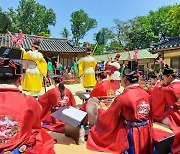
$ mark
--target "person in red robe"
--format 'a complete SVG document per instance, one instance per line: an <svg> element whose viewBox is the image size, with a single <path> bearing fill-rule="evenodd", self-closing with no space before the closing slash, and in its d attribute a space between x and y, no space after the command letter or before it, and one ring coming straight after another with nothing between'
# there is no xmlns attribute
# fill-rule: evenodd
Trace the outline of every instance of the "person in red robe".
<svg viewBox="0 0 180 154"><path fill-rule="evenodd" d="M155 86L152 87L148 82L146 85L148 89L147 90L148 94L151 95L151 94L153 90L153 89L157 88L161 86L162 82L161 80L158 80L158 78L156 74L154 73L156 72L152 72L151 77L150 75L151 81L151 83Z"/></svg>
<svg viewBox="0 0 180 154"><path fill-rule="evenodd" d="M115 153L121 153L126 152L138 154L145 154L153 153L151 133L151 118L150 113L149 94L142 88L138 84L138 76L136 71L132 71L126 67L121 78L121 85L125 88L122 94L118 96L107 110L102 109L97 106L97 111L94 110L94 113L98 115L97 121L94 126L90 130L88 136L87 145L86 145L88 149L96 151L101 151ZM91 99L88 100L91 101Z"/></svg>
<svg viewBox="0 0 180 154"><path fill-rule="evenodd" d="M108 80L107 79L104 71L96 71L96 76L97 84L90 93L90 98L92 97L96 97L100 99L107 99L109 97L114 97L116 94L116 86ZM86 101L81 105L80 110L86 111L86 109L87 101ZM105 102L104 101L105 105L109 105L109 102Z"/></svg>
<svg viewBox="0 0 180 154"><path fill-rule="evenodd" d="M23 153L37 153L42 154L44 153L53 154L55 153L53 149L54 145L54 141L52 137L48 133L42 129L41 124L40 118L41 112L41 108L39 104L35 98L31 96L27 96L21 92L18 88L21 82L22 66L19 62L23 62L19 60L12 60L8 58L10 52L13 52L13 49L7 49L4 53L0 59L0 107L1 105L0 114L0 154L7 153L14 153L18 154ZM27 65L27 60L26 63Z"/></svg>
<svg viewBox="0 0 180 154"><path fill-rule="evenodd" d="M119 52L118 55L117 53L114 59L114 61L110 61L105 64L105 69L107 72L107 77L109 81L110 79L110 83L111 81L116 87L116 89L119 89L120 87L120 75L119 68L120 70L120 65L118 61L120 57L120 56Z"/></svg>
<svg viewBox="0 0 180 154"><path fill-rule="evenodd" d="M56 77L53 79L55 82L55 88L51 89L42 95L40 96L38 100L42 107L42 112L41 117L43 124L44 128L45 128L52 131L59 132L64 132L65 127L65 123L51 116L51 112L52 113L58 110L59 107L67 106L71 106L76 107L76 103L73 95L69 89L65 87L60 78Z"/></svg>
<svg viewBox="0 0 180 154"><path fill-rule="evenodd" d="M180 104L180 80L176 79L176 74L175 74L173 69L169 68L167 64L166 67L164 69L163 76L164 80L163 80L166 84L168 86L163 86L154 90L153 91L151 95L151 102L153 117L154 121L160 122L170 126L176 136L175 137L174 142L172 146L172 152L175 153L179 152L180 150Z"/></svg>

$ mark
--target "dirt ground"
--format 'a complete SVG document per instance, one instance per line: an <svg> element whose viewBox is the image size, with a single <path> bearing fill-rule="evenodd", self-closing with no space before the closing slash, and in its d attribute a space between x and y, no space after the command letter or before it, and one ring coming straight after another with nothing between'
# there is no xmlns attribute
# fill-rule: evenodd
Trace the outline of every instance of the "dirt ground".
<svg viewBox="0 0 180 154"><path fill-rule="evenodd" d="M85 90L82 85L83 84L74 84L72 85L65 85L66 88L70 89L70 90L74 96L74 97L76 101L76 105L79 106L82 104L82 100L75 94L77 91L81 91L85 92ZM46 87L46 91L48 91L50 89L54 88L54 87L52 84L50 87ZM40 95L41 95L45 93L45 89L44 86L42 90L39 94ZM27 95L32 95L30 93L26 91L21 91ZM121 91L123 91L123 86L122 88L121 86L119 91L123 92ZM20 88L21 90L21 87Z"/></svg>
<svg viewBox="0 0 180 154"><path fill-rule="evenodd" d="M73 94L76 101L77 106L80 106L82 104L82 100L75 94L75 92L80 91L84 91L85 93L85 90L82 85L83 84L75 84L73 85L65 85L66 88L70 89L70 90ZM45 89L43 86L43 88L39 94L40 95L44 94L45 93ZM50 87L46 87L46 91L50 90L51 89L55 87L52 85ZM31 95L30 92L25 91L21 91L27 95ZM23 89L21 87L18 88Z"/></svg>

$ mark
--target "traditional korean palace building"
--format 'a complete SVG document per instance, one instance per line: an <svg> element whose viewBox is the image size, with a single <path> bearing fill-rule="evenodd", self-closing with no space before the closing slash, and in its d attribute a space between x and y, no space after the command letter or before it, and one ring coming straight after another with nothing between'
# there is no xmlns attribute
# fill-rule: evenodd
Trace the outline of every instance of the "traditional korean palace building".
<svg viewBox="0 0 180 154"><path fill-rule="evenodd" d="M73 45L68 39L64 39L54 38L43 37L42 41L40 45L39 51L43 54L45 58L52 58L52 62L59 61L65 66L71 66L73 58L78 58L82 57L86 55L85 48L83 47L78 47ZM0 34L0 56L4 50L4 48L13 48L18 50L15 50L13 57L20 57L20 53L18 48L16 46L15 47L11 41L12 36L8 34ZM26 51L31 50L32 44L35 36L30 35L26 35L27 37L27 38L23 40L22 46Z"/></svg>
<svg viewBox="0 0 180 154"><path fill-rule="evenodd" d="M180 36L176 36L178 37L170 37L163 40L157 43L153 44L153 45L149 50L152 54L156 54L157 53L161 54L165 61L169 66L173 68L180 69Z"/></svg>

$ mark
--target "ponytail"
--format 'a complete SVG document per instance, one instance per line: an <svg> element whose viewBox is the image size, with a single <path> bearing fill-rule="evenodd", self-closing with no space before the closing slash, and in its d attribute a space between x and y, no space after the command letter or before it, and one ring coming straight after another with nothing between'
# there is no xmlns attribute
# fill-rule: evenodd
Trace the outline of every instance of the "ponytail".
<svg viewBox="0 0 180 154"><path fill-rule="evenodd" d="M61 94L61 98L62 100L65 94L64 93L65 87L63 83L61 82L60 81L58 87Z"/></svg>

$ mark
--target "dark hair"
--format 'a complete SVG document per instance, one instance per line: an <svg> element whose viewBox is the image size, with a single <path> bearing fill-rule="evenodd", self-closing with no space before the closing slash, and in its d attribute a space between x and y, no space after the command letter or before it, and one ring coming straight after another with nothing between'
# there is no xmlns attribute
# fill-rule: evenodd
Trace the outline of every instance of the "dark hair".
<svg viewBox="0 0 180 154"><path fill-rule="evenodd" d="M127 77L126 78L130 81L129 82L133 84L133 83L137 83L139 79L138 74L136 71L133 71L128 68L125 68L123 72L123 75Z"/></svg>
<svg viewBox="0 0 180 154"><path fill-rule="evenodd" d="M65 94L64 93L65 87L63 83L61 82L60 81L58 87L61 94L61 100L63 98Z"/></svg>
<svg viewBox="0 0 180 154"><path fill-rule="evenodd" d="M105 79L106 77L105 73L104 75L104 70L103 72L99 72L95 74L95 77L100 77L101 79Z"/></svg>
<svg viewBox="0 0 180 154"><path fill-rule="evenodd" d="M60 84L58 86L58 88L61 94L61 100L64 96L64 91L65 87L63 83L59 77L54 77L53 79L56 84Z"/></svg>
<svg viewBox="0 0 180 154"><path fill-rule="evenodd" d="M22 76L17 75L17 76L12 75L14 76L9 76L3 77L5 76L1 77L0 78L0 84L13 84Z"/></svg>
<svg viewBox="0 0 180 154"><path fill-rule="evenodd" d="M54 77L53 79L56 84L60 83L61 81L62 80L58 77Z"/></svg>
<svg viewBox="0 0 180 154"><path fill-rule="evenodd" d="M131 84L136 83L137 83L139 79L137 78L139 77L132 77L134 78L130 77L126 76L126 77L129 81Z"/></svg>
<svg viewBox="0 0 180 154"><path fill-rule="evenodd" d="M168 74L164 76L169 77L171 75L174 79L178 77L177 76L176 74Z"/></svg>

